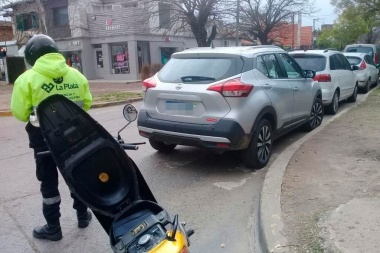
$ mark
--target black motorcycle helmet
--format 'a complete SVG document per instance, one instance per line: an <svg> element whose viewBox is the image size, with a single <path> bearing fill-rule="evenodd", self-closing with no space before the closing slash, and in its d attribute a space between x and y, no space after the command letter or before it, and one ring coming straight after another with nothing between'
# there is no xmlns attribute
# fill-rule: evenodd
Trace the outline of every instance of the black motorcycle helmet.
<svg viewBox="0 0 380 253"><path fill-rule="evenodd" d="M43 34L39 34L31 37L27 43L24 51L26 62L32 66L33 66L38 58L46 54L51 53L57 53L59 52L58 47L54 40L48 36Z"/></svg>

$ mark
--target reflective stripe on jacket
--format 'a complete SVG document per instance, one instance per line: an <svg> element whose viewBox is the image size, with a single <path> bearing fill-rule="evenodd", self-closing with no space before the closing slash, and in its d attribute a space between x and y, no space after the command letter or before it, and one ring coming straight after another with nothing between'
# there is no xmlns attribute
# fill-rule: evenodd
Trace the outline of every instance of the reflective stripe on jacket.
<svg viewBox="0 0 380 253"><path fill-rule="evenodd" d="M11 101L11 111L16 118L21 121L27 122L33 109L37 107L41 101L53 94L60 94L79 104L83 104L83 109L87 111L90 107L92 102L92 96L89 90L88 80L77 70L68 66L66 63L65 59L60 53L49 53L39 58L33 67L22 74L15 80Z"/></svg>

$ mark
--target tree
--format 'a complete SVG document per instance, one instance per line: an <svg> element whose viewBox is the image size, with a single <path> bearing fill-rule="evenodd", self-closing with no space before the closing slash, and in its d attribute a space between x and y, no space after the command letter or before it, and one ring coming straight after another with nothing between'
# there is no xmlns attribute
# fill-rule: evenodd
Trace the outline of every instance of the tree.
<svg viewBox="0 0 380 253"><path fill-rule="evenodd" d="M332 29L326 30L321 33L317 40L317 44L319 48L335 48L341 50L343 49L345 45L355 43L358 39L360 35L365 34L370 32L371 30L370 20L364 20L363 16L359 15L360 12L357 8L359 7L353 7L351 6L344 10L342 14L339 16L338 20L334 25Z"/></svg>
<svg viewBox="0 0 380 253"><path fill-rule="evenodd" d="M191 31L195 38L199 47L210 46L212 41L214 40L218 33L218 29L222 27L225 22L225 18L231 13L231 4L237 1L223 0L165 0L160 2L154 1L150 1L145 4L148 9L150 18L153 18L159 25L154 29L161 30L165 33L175 33L173 34L183 33L187 31Z"/></svg>
<svg viewBox="0 0 380 253"><path fill-rule="evenodd" d="M351 22L359 22L358 26L359 24L362 28L365 24L367 30L366 35L364 41L366 43L375 43L377 35L373 33L373 27L380 25L380 18L379 14L380 8L380 1L376 0L332 0L331 2L342 14L346 16L346 20L352 19Z"/></svg>
<svg viewBox="0 0 380 253"><path fill-rule="evenodd" d="M259 0L241 0L242 3L240 7L241 19L242 20L241 31L250 39L258 38L262 44L271 44L268 35L276 28L286 21L289 21L296 14L300 12L304 14L308 14L312 13L313 3L308 0L265 0L267 1Z"/></svg>

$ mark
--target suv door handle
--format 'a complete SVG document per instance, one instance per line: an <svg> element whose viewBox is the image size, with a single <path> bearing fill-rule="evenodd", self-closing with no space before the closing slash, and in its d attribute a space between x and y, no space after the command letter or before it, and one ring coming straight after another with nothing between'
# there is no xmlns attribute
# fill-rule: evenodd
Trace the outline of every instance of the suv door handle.
<svg viewBox="0 0 380 253"><path fill-rule="evenodd" d="M299 88L297 87L292 88L294 89L294 91L298 92L299 90Z"/></svg>

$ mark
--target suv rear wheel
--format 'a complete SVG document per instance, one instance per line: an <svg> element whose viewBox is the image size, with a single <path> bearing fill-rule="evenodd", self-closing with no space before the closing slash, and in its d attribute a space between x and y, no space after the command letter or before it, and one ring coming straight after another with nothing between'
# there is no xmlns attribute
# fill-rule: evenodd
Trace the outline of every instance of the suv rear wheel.
<svg viewBox="0 0 380 253"><path fill-rule="evenodd" d="M167 144L164 142L153 140L149 139L149 142L151 146L155 149L159 151L166 152L173 150L177 145L175 144Z"/></svg>
<svg viewBox="0 0 380 253"><path fill-rule="evenodd" d="M272 127L269 121L265 119L261 119L254 133L250 144L247 149L242 151L242 159L246 167L259 169L266 166L270 158L272 150L273 136L273 132Z"/></svg>

